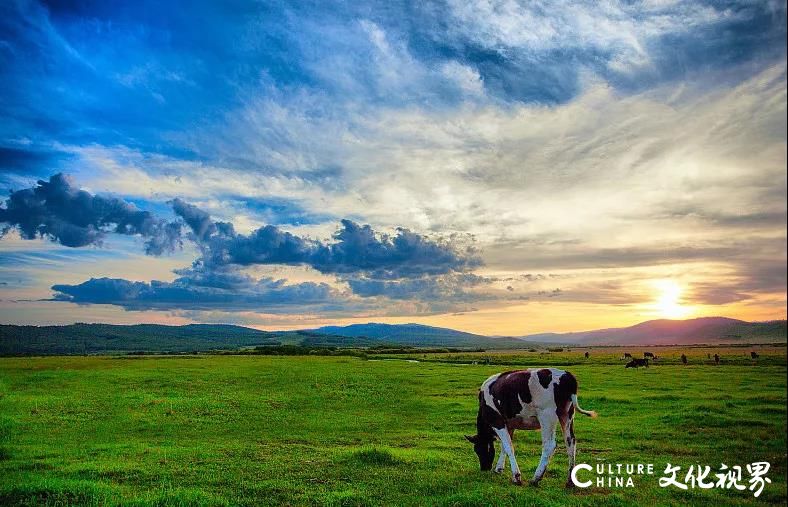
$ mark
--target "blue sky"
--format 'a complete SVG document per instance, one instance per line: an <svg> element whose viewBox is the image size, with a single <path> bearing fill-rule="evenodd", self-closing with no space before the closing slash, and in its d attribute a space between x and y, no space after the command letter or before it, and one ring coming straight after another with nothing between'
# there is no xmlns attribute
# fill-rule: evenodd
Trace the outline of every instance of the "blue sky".
<svg viewBox="0 0 788 507"><path fill-rule="evenodd" d="M372 320L425 322L496 334L620 324L661 316L726 315L760 319L785 317L786 9L785 2L652 2L188 2L4 2L0 8L0 183L9 196L0 215L7 225L0 246L0 319L11 322L238 322L274 328ZM176 199L199 211L201 230L173 208ZM680 291L671 305L664 303L666 285Z"/></svg>

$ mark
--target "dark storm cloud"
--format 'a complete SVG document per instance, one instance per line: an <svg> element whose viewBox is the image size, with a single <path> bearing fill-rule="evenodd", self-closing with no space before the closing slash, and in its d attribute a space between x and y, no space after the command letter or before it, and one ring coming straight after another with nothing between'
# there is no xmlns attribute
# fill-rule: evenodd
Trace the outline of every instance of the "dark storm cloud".
<svg viewBox="0 0 788 507"><path fill-rule="evenodd" d="M271 225L261 227L247 235L236 232L232 222L213 222L208 212L177 198L170 202L174 212L191 230L190 238L201 248L202 256L198 263L208 267L263 265L307 265L323 273L336 274L364 272L368 277L389 279L443 274L468 270L480 265L481 261L472 248L462 246L451 238L431 238L400 227L393 235L375 232L371 226L358 224L350 220L342 220L330 243L301 237ZM16 227L24 239L47 237L68 247L79 247L99 244L107 232L128 235L139 235L146 238L146 253L157 255L174 250L181 245L183 239L181 221L167 222L119 198L98 196L77 188L68 176L56 173L47 181L39 180L37 186L13 192L0 210L0 223L7 223L4 232Z"/></svg>
<svg viewBox="0 0 788 507"><path fill-rule="evenodd" d="M236 232L232 223L212 220L207 212L180 199L169 201L178 220L167 222L119 198L98 196L77 188L66 175L57 174L31 188L12 192L0 214L0 221L6 224L4 232L15 227L25 240L46 237L67 247L81 247L100 244L107 233L144 236L146 253L156 255L179 248L184 238L193 240L202 254L189 268L174 271L179 277L172 282L138 282L115 278L95 278L76 285L54 285L55 300L86 304L113 304L129 309L196 309L221 307L228 310L258 309L280 305L345 305L347 297L324 283L306 283L286 285L285 281L268 278L256 279L241 271L245 267L256 265L304 265L347 282L362 297L385 296L392 299L464 301L477 298L464 290L484 282L483 278L468 272L481 263L474 250L453 238L432 238L401 228L393 234L378 233L370 226L343 219L330 242L301 237L268 224L246 235Z"/></svg>
<svg viewBox="0 0 788 507"><path fill-rule="evenodd" d="M181 245L181 227L179 223L168 223L153 216L150 212L139 210L133 205L121 199L94 195L76 187L68 176L56 173L47 181L39 180L37 186L13 192L0 210L0 223L6 223L3 233L15 227L23 239L31 240L40 237L45 237L69 247L80 247L100 244L104 236L108 232L126 235L140 235L146 239L145 246L146 253L156 255L173 251Z"/></svg>
<svg viewBox="0 0 788 507"><path fill-rule="evenodd" d="M451 271L467 265L471 261L459 259L447 246L401 229L394 237L376 234L370 227L344 221L332 244L305 239L271 226L262 227L247 236L235 233L231 223L212 222L198 208L176 200L172 205L193 230L193 239L202 238L199 244L207 258L199 258L191 267L174 271L179 277L172 282L153 281L149 283L110 278L95 278L76 285L53 285L54 300L85 304L110 304L133 310L207 310L276 312L278 308L316 306L322 310L345 311L367 307L369 303L365 303L324 283L307 282L286 286L285 281L268 278L257 279L243 272L244 266L259 264L307 264L323 272L336 274L340 280L348 283L353 294L365 298L384 297L389 299L421 302L418 313L432 313L454 308L458 304L487 299L491 296L469 290L475 287L488 284L493 280L472 274Z"/></svg>
<svg viewBox="0 0 788 507"><path fill-rule="evenodd" d="M77 285L53 285L54 300L83 304L107 304L119 306L129 310L171 310L175 309L198 310L226 310L237 311L250 310L266 312L276 312L277 308L298 305L304 307L318 305L336 305L342 300L342 296L325 283L306 282L287 286L284 280L269 278L255 279L244 274L232 272L189 273L170 282L153 280L149 283L110 278L94 278Z"/></svg>
<svg viewBox="0 0 788 507"><path fill-rule="evenodd" d="M394 278L441 274L468 270L480 266L481 262L472 248L464 248L447 239L432 239L403 228L398 229L396 235L378 234L368 225L361 225L349 220L342 220L340 229L334 236L337 242L327 245L327 251L320 253L315 263L315 267L322 272L345 273L357 271L366 271L379 278Z"/></svg>
<svg viewBox="0 0 788 507"><path fill-rule="evenodd" d="M216 231L216 227L211 220L209 214L193 205L185 202L176 197L171 203L173 210L177 216L181 217L191 229L194 235L195 240L199 242L203 241Z"/></svg>
<svg viewBox="0 0 788 507"><path fill-rule="evenodd" d="M461 246L450 238L433 239L400 227L394 235L375 232L369 225L361 225L349 220L342 220L332 242L324 242L295 235L272 225L266 225L246 235L237 233L231 223L211 221L208 214L196 207L177 199L173 203L174 210L190 227L203 255L199 262L206 266L271 264L308 265L323 273L332 274L365 273L367 277L382 279L408 278L465 271L481 265L481 261L472 248Z"/></svg>
<svg viewBox="0 0 788 507"><path fill-rule="evenodd" d="M194 267L175 271L180 276L171 282L156 281L144 282L112 278L92 278L80 284L59 284L51 287L54 292L53 301L63 301L82 305L103 304L119 306L128 310L158 310L287 313L295 309L350 314L377 309L394 301L407 301L410 313L431 314L467 308L470 303L493 299L492 295L468 290L473 287L488 284L488 279L468 274L385 281L366 279L349 280L352 291L338 290L325 283L306 282L288 285L285 280L266 277L257 279L242 272L237 268L225 266L221 268Z"/></svg>

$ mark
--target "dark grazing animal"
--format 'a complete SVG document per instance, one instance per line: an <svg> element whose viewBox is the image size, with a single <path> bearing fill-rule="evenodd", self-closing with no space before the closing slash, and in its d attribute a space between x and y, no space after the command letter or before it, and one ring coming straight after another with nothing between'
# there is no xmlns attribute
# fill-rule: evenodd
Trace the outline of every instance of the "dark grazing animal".
<svg viewBox="0 0 788 507"><path fill-rule="evenodd" d="M715 364L719 364L720 362L720 356L717 354L714 355Z"/></svg>
<svg viewBox="0 0 788 507"><path fill-rule="evenodd" d="M589 352L586 351L584 355L586 359L588 359L590 355Z"/></svg>
<svg viewBox="0 0 788 507"><path fill-rule="evenodd" d="M625 368L637 368L641 366L643 366L648 367L649 365L648 359L645 359L635 358L626 364Z"/></svg>
<svg viewBox="0 0 788 507"><path fill-rule="evenodd" d="M756 359L760 357L759 356L756 352L752 351L751 353L750 351L751 357L752 359Z"/></svg>
<svg viewBox="0 0 788 507"><path fill-rule="evenodd" d="M688 363L687 356L684 354L681 355L681 360L684 365L686 365Z"/></svg>
<svg viewBox="0 0 788 507"><path fill-rule="evenodd" d="M626 358L630 358L631 360L632 356L630 353L624 353L624 356L623 356L626 360Z"/></svg>
<svg viewBox="0 0 788 507"><path fill-rule="evenodd" d="M577 381L571 373L553 368L510 371L493 375L483 383L478 394L479 404L476 435L466 437L473 445L483 471L492 469L495 451L494 441L497 436L502 446L494 472L501 473L505 468L507 456L510 462L513 483L522 485L521 472L516 460L512 442L513 433L517 429L541 429L542 451L541 460L530 482L534 485L538 485L556 448L555 434L557 424L561 426L569 459L569 474L575 468L576 440L574 432L574 411L595 418L597 413L581 409L577 399ZM572 487L571 474L567 480L566 487Z"/></svg>
<svg viewBox="0 0 788 507"><path fill-rule="evenodd" d="M655 357L653 353L649 352L644 352L643 354L644 358L651 358L653 359Z"/></svg>

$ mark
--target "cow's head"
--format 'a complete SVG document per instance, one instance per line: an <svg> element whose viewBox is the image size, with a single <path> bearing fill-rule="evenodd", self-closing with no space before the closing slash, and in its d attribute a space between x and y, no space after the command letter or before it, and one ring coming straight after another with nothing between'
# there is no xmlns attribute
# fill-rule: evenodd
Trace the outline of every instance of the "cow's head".
<svg viewBox="0 0 788 507"><path fill-rule="evenodd" d="M471 436L465 435L466 439L473 444L474 450L478 457L480 464L481 471L487 471L491 470L494 459L495 450L492 436L485 437L477 435Z"/></svg>

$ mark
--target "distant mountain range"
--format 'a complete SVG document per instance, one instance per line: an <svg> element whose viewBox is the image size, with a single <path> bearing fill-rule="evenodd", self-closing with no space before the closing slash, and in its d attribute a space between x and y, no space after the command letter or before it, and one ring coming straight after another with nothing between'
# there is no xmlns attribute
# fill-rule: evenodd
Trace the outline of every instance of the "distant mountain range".
<svg viewBox="0 0 788 507"><path fill-rule="evenodd" d="M654 320L623 328L614 328L581 332L561 333L543 333L519 337L526 341L588 345L673 345L767 342L786 342L786 321L751 322L721 317L706 317L684 320Z"/></svg>
<svg viewBox="0 0 788 507"><path fill-rule="evenodd" d="M721 343L786 342L786 321L750 322L718 317L684 320L654 320L628 327L569 333L546 333L517 337L491 337L444 328L413 324L355 324L347 326L328 326L310 330L268 332L240 326L199 324L176 326L145 324L138 325L78 324L59 326L26 326L0 325L0 355L33 355L153 352L192 352L216 350L231 350L246 347L274 345L300 345L310 347L330 346L339 347L407 346L476 349L509 349L545 346L549 344L596 345L679 345Z"/></svg>
<svg viewBox="0 0 788 507"><path fill-rule="evenodd" d="M415 346L474 348L516 348L524 345L521 339L513 337L491 337L445 328L414 324L395 324L368 323L366 324L354 324L346 326L327 326L311 330L316 333L355 338L363 337L400 345Z"/></svg>

